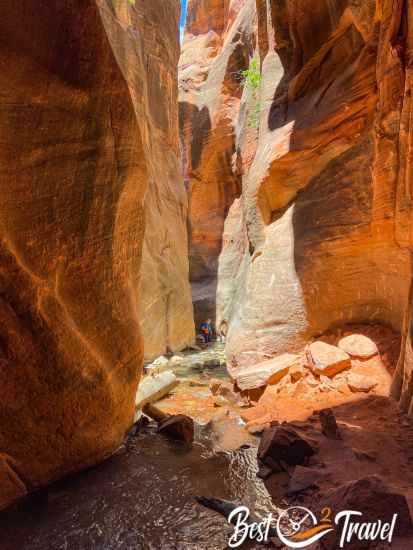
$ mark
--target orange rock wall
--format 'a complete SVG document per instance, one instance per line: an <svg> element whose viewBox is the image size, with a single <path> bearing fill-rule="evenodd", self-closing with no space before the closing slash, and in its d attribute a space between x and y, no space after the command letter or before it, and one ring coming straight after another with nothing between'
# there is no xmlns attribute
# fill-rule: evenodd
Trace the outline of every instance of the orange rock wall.
<svg viewBox="0 0 413 550"><path fill-rule="evenodd" d="M179 0L169 2L136 0L134 8L127 2L83 0L41 2L4 0L0 12L0 61L2 69L0 123L0 290L0 506L53 479L103 459L117 447L133 419L135 394L143 358L143 344L139 326L138 290L145 219L145 193L148 187L146 218L153 232L156 195L163 197L157 213L169 212L159 224L173 225L173 236L183 241L176 249L170 245L176 258L170 277L180 268L178 285L185 279L185 231L186 205L182 191L172 199L173 188L180 186L178 174L178 137L175 111L168 111L174 101L174 69L178 53ZM166 230L158 242L152 234L152 253L171 239ZM159 276L165 277L165 258L159 259ZM180 290L184 300L190 300L186 281ZM162 61L155 58L154 43L162 54ZM190 318L187 325L190 339L191 323ZM146 258L144 265L157 260Z"/></svg>
<svg viewBox="0 0 413 550"><path fill-rule="evenodd" d="M203 162L197 170L197 181L204 181L212 154L206 144L219 142L224 126L235 128L234 152L216 178L222 183L235 166L241 182L241 193L233 202L226 217L218 269L217 304L217 325L228 331L227 352L231 372L279 353L301 349L309 339L335 325L351 322L382 322L401 330L407 307L411 277L410 141L411 31L411 7L407 1L368 0L361 2L350 0L257 0L251 4L246 1L238 11L238 17L247 6L254 11L248 18L250 42L249 58L259 58L262 77L259 95L259 119L255 129L247 123L255 102L248 90L238 85L229 93L238 103L237 110L208 129L198 153ZM411 397L409 382L412 362L409 351L399 367L405 390L395 387L395 395L402 393ZM209 215L208 207L197 202L191 211L193 231L197 228L202 239L203 222ZM225 74L210 80L209 66L203 84L203 95L208 97L212 83L224 90ZM199 142L199 130L187 124L183 129L195 144ZM223 57L229 43L217 44L214 58ZM214 22L214 27L225 28L240 24L228 17L227 22ZM406 340L409 350L410 328L405 328ZM203 0L196 0L197 9L202 12ZM181 75L192 74L187 65ZM199 60L209 49L198 52Z"/></svg>

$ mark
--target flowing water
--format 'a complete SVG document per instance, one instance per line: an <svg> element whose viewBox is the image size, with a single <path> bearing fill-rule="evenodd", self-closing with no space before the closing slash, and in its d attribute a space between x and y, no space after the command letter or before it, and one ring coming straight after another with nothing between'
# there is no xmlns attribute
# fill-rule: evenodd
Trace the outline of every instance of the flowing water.
<svg viewBox="0 0 413 550"><path fill-rule="evenodd" d="M196 503L193 497L199 495L221 498L245 504L261 516L277 512L263 483L256 475L256 448L252 447L231 451L217 452L212 443L211 432L198 426L195 445L191 448L166 440L150 429L132 439L113 457L99 466L62 481L35 495L0 514L0 549L5 550L109 550L113 549L156 550L220 550L226 548L232 529L222 517Z"/></svg>

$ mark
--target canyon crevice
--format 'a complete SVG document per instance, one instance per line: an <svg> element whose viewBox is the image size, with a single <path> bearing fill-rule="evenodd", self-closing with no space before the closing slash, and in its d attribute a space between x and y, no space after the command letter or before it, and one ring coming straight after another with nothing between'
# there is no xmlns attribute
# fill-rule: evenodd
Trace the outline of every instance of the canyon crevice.
<svg viewBox="0 0 413 550"><path fill-rule="evenodd" d="M411 124L412 10L408 2L335 0L329 1L240 0L218 3L211 0L191 0L190 14L208 13L213 24L207 27L202 16L188 26L181 58L180 93L184 115L181 129L186 149L186 169L191 195L192 249L202 257L210 236L210 212L197 189L203 186L205 196L210 188L228 181L228 172L237 183L228 215L221 211L218 226L224 225L222 248L215 274L217 278L216 326L227 334L228 371L234 377L243 369L281 353L301 350L314 337L346 323L382 323L404 333L404 344L394 385L394 394L408 410L412 396L411 322L409 290L411 283ZM246 85L241 75L256 59L261 80L258 98ZM225 149L227 161L216 164L216 154ZM216 248L209 247L207 257L216 261Z"/></svg>

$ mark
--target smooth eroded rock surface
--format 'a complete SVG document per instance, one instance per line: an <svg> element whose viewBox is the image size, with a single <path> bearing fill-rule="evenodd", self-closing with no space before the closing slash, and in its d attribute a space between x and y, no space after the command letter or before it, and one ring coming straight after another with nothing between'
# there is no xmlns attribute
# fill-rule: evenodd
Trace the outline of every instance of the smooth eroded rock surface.
<svg viewBox="0 0 413 550"><path fill-rule="evenodd" d="M171 309L179 288L183 300L189 289L182 284L187 264L184 241L176 249L162 224L173 225L173 235L184 235L186 209L182 193L170 198L178 185L178 145L176 115L170 111L173 101L175 77L172 72L178 53L179 1L121 2L83 0L46 2L2 1L0 24L2 77L0 100L1 149L0 162L0 450L10 456L8 472L2 465L2 479L8 476L7 488L0 487L0 506L4 506L17 494L104 459L118 446L132 422L136 389L142 364L143 346L139 325L138 289L145 218L145 193L149 187L147 221L149 228L155 216L153 195L159 194L160 241L152 239L152 253L161 248L163 255L157 262L159 276L166 277L165 268L172 254L178 274L171 293ZM171 175L168 184L158 174L163 169ZM162 52L162 63L155 55Z"/></svg>

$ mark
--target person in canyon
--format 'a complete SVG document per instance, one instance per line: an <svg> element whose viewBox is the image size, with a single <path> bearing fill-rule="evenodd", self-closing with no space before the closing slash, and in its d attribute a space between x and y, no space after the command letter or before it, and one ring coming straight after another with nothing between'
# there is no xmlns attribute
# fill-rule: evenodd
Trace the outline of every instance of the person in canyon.
<svg viewBox="0 0 413 550"><path fill-rule="evenodd" d="M212 321L210 318L202 323L201 322L200 331L203 336L206 343L210 343L212 342L213 334L213 330Z"/></svg>

